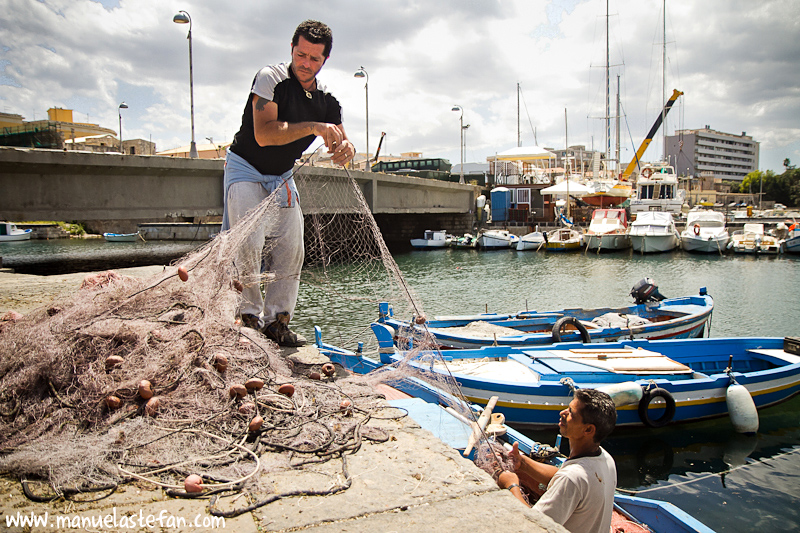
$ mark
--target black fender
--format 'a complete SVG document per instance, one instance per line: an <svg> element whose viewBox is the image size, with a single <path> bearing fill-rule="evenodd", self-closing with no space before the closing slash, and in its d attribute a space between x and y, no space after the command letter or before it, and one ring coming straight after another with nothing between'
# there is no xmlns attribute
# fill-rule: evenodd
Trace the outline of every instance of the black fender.
<svg viewBox="0 0 800 533"><path fill-rule="evenodd" d="M552 340L556 343L561 341L562 328L568 324L572 325L580 332L581 338L584 343L591 343L591 338L587 329L579 320L574 317L562 317L556 321L552 329Z"/></svg>
<svg viewBox="0 0 800 533"><path fill-rule="evenodd" d="M667 390L657 387L650 389L643 389L643 396L638 405L638 413L641 420L647 427L654 428L662 427L671 421L674 417L676 410L676 403L673 396ZM649 414L649 405L657 397L663 398L666 404L664 412L662 416L656 419L652 419Z"/></svg>

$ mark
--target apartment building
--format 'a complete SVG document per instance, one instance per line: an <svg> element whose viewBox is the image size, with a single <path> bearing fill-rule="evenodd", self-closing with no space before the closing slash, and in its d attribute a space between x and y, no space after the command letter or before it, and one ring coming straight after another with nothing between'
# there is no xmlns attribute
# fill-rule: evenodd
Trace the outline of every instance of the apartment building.
<svg viewBox="0 0 800 533"><path fill-rule="evenodd" d="M673 165L678 174L684 176L689 175L696 176L701 174L728 181L741 181L749 173L759 169L759 144L744 132L740 135L719 132L707 125L703 129L679 130L673 135L666 138L666 148L669 163Z"/></svg>

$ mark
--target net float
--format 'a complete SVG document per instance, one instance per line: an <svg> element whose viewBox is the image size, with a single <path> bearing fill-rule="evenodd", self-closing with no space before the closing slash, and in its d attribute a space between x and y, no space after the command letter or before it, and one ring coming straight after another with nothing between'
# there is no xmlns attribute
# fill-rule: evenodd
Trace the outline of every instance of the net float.
<svg viewBox="0 0 800 533"><path fill-rule="evenodd" d="M112 395L105 398L105 403L108 408L113 410L119 408L122 404L121 399Z"/></svg>
<svg viewBox="0 0 800 533"><path fill-rule="evenodd" d="M341 401L340 406L340 410L348 414L352 411L352 403L349 399L345 399Z"/></svg>
<svg viewBox="0 0 800 533"><path fill-rule="evenodd" d="M241 293L242 292L243 292L244 287L242 283L238 280L234 279L232 283L234 289Z"/></svg>
<svg viewBox="0 0 800 533"><path fill-rule="evenodd" d="M251 402L246 402L241 405L238 410L240 414L244 414L247 415L252 413L255 409L255 404Z"/></svg>
<svg viewBox="0 0 800 533"><path fill-rule="evenodd" d="M321 366L322 373L329 377L330 377L334 375L336 371L335 366L331 363L326 363Z"/></svg>
<svg viewBox="0 0 800 533"><path fill-rule="evenodd" d="M148 400L153 397L154 392L153 392L151 383L147 380L141 380L138 385L138 392L139 396L143 399Z"/></svg>
<svg viewBox="0 0 800 533"><path fill-rule="evenodd" d="M245 382L245 388L249 390L260 390L264 385L263 379L255 378L251 378Z"/></svg>
<svg viewBox="0 0 800 533"><path fill-rule="evenodd" d="M158 397L151 397L145 405L145 411L146 415L152 417L156 416L157 412L159 408L160 402Z"/></svg>
<svg viewBox="0 0 800 533"><path fill-rule="evenodd" d="M224 373L227 369L228 361L227 357L223 354L216 354L214 357L214 362L213 364L215 369L220 373Z"/></svg>
<svg viewBox="0 0 800 533"><path fill-rule="evenodd" d="M259 430L262 426L264 421L262 417L260 416L255 416L250 423L248 428L250 432L254 432Z"/></svg>
<svg viewBox="0 0 800 533"><path fill-rule="evenodd" d="M188 280L189 276L188 272L186 268L181 266L182 267L178 267L177 272L178 276L181 280L181 281L185 282Z"/></svg>
<svg viewBox="0 0 800 533"><path fill-rule="evenodd" d="M295 391L295 387L291 384L286 383L288 384L284 384L279 387L278 392L279 393L291 398L293 395Z"/></svg>
<svg viewBox="0 0 800 533"><path fill-rule="evenodd" d="M199 493L203 491L203 485L202 478L198 475L192 474L187 476L184 482L184 488L187 493Z"/></svg>
<svg viewBox="0 0 800 533"><path fill-rule="evenodd" d="M244 398L247 394L247 390L245 386L240 384L236 384L230 387L229 392L231 398Z"/></svg>
<svg viewBox="0 0 800 533"><path fill-rule="evenodd" d="M321 378L321 376L319 372L312 372L309 374L309 378L313 380L320 380Z"/></svg>
<svg viewBox="0 0 800 533"><path fill-rule="evenodd" d="M112 369L118 366L124 362L124 360L121 356L113 355L107 357L105 361L105 366L107 370Z"/></svg>
<svg viewBox="0 0 800 533"><path fill-rule="evenodd" d="M415 318L415 323L419 325L424 324L426 321L426 316L423 314Z"/></svg>

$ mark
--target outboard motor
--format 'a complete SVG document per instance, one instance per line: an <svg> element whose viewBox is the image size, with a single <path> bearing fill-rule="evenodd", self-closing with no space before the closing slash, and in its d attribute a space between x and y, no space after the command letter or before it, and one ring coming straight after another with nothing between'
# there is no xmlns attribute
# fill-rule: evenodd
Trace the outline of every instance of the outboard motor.
<svg viewBox="0 0 800 533"><path fill-rule="evenodd" d="M634 299L634 301L637 305L652 301L653 302L662 301L665 297L659 293L658 288L654 280L650 278L644 278L636 283L633 287L630 294Z"/></svg>

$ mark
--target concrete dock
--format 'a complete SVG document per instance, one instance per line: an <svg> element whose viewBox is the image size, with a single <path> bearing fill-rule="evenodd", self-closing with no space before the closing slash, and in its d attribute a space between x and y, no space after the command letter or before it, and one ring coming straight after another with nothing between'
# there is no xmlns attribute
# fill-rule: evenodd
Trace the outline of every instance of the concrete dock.
<svg viewBox="0 0 800 533"><path fill-rule="evenodd" d="M18 480L0 476L0 529L7 531L230 531L242 532L273 531L355 532L426 531L435 529L440 531L545 532L564 533L565 529L537 511L524 507L510 492L498 489L492 478L409 417L393 420L371 420L369 426L384 429L391 437L384 443L365 441L357 454L346 456L350 487L340 493L318 497L294 497L282 499L223 522L208 512L209 499L180 499L169 497L161 489L142 482L133 482L120 486L111 496L92 502L57 500L51 503L36 503L26 498ZM50 276L23 275L0 269L0 316L9 310L26 313L77 289L87 273ZM344 482L342 459L333 459L324 463L261 475L261 492L283 493L294 490L325 490ZM233 498L226 498L219 504L221 509L240 508L251 503L245 493ZM129 275L150 276L164 267L125 268L118 272ZM47 525L24 525L16 521L23 518L45 520ZM316 349L308 346L309 356Z"/></svg>

